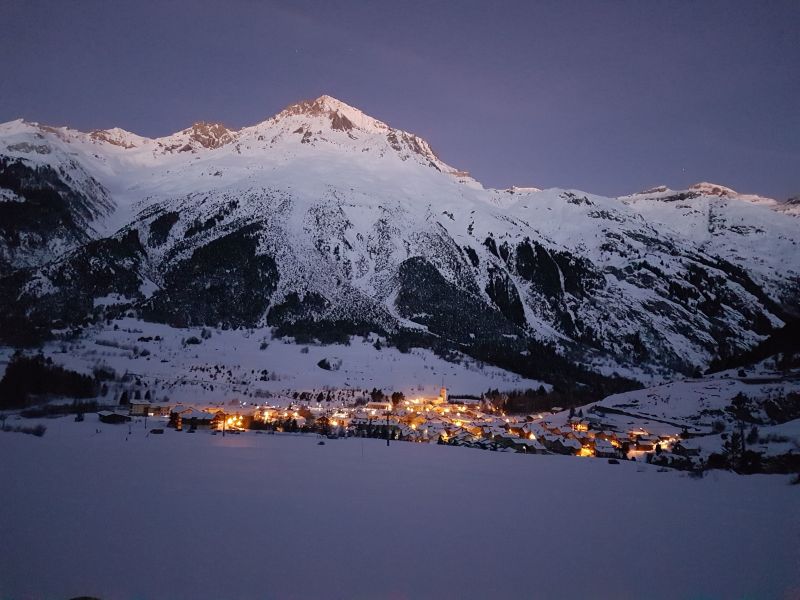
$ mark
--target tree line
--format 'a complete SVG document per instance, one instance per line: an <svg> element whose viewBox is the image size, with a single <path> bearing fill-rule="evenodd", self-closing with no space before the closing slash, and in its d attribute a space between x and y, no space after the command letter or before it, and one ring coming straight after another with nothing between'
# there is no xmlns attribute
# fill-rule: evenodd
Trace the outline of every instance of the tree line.
<svg viewBox="0 0 800 600"><path fill-rule="evenodd" d="M0 409L24 408L30 404L39 396L54 395L80 399L92 398L96 396L98 391L98 383L94 378L53 364L52 359L41 354L30 356L17 352L12 357L0 382Z"/></svg>

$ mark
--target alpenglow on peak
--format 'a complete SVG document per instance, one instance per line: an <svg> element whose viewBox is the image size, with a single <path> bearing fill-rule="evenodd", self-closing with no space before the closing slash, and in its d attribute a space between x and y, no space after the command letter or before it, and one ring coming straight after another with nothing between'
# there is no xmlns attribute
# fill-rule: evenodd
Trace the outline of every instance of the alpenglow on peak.
<svg viewBox="0 0 800 600"><path fill-rule="evenodd" d="M312 100L304 100L291 104L275 116L272 120L279 121L285 118L298 116L319 117L329 117L332 128L347 131L355 128L367 131L385 131L391 128L385 123L373 118L356 108L329 95L324 95Z"/></svg>

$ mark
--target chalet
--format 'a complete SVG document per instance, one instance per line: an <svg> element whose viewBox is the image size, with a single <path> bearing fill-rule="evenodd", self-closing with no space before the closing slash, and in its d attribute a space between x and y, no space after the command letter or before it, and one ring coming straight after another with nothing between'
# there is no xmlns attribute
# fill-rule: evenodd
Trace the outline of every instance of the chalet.
<svg viewBox="0 0 800 600"><path fill-rule="evenodd" d="M504 435L508 433L505 427L502 427L494 425L489 428L490 433L490 437L495 437L499 435Z"/></svg>
<svg viewBox="0 0 800 600"><path fill-rule="evenodd" d="M129 405L129 414L132 416L147 416L150 411L150 401L132 400Z"/></svg>
<svg viewBox="0 0 800 600"><path fill-rule="evenodd" d="M548 433L546 433L541 435L537 438L548 451L557 452L556 448L557 442L561 450L559 440L562 439L558 436Z"/></svg>
<svg viewBox="0 0 800 600"><path fill-rule="evenodd" d="M134 400L130 402L129 414L132 416L165 416L170 414L171 410L169 405L156 403L145 400Z"/></svg>
<svg viewBox="0 0 800 600"><path fill-rule="evenodd" d="M700 452L700 448L694 448L688 447L681 442L677 442L672 448L672 453L680 456L687 457L692 457L699 456Z"/></svg>
<svg viewBox="0 0 800 600"><path fill-rule="evenodd" d="M519 452L534 454L542 454L546 453L545 447L538 440L525 438L518 438L512 441L512 447L516 449Z"/></svg>
<svg viewBox="0 0 800 600"><path fill-rule="evenodd" d="M559 437L552 445L551 450L560 454L574 455L579 453L582 449L582 445L578 440L572 439L568 439Z"/></svg>
<svg viewBox="0 0 800 600"><path fill-rule="evenodd" d="M423 433L427 432L432 439L436 439L439 435L445 432L445 425L441 422L429 422L426 427L423 428Z"/></svg>
<svg viewBox="0 0 800 600"><path fill-rule="evenodd" d="M181 421L184 427L188 425L191 429L204 428L211 428L216 415L209 412L193 409L188 410L180 413Z"/></svg>
<svg viewBox="0 0 800 600"><path fill-rule="evenodd" d="M496 445L493 441L488 439L483 438L475 441L474 443L474 447L486 450L491 449L496 449Z"/></svg>
<svg viewBox="0 0 800 600"><path fill-rule="evenodd" d="M253 422L253 414L240 415L239 413L227 414L221 410L212 410L206 411L201 411L211 414L212 418L208 426L214 429L243 430L250 428ZM183 422L191 424L191 420L193 413L185 413L183 416ZM205 417L201 417L200 421L202 426L205 426Z"/></svg>
<svg viewBox="0 0 800 600"><path fill-rule="evenodd" d="M605 430L597 433L594 438L604 440L610 442L619 442L616 434L610 431Z"/></svg>
<svg viewBox="0 0 800 600"><path fill-rule="evenodd" d="M570 426L573 431L582 432L587 432L589 429L589 422L585 420L579 419L570 419Z"/></svg>
<svg viewBox="0 0 800 600"><path fill-rule="evenodd" d="M358 410L351 416L349 424L357 428L360 427L370 425L368 424L376 418L367 414L362 410Z"/></svg>
<svg viewBox="0 0 800 600"><path fill-rule="evenodd" d="M653 436L646 435L642 435L637 438L635 444L634 449L641 451L652 451L655 449L655 445L658 443L658 439Z"/></svg>
<svg viewBox="0 0 800 600"><path fill-rule="evenodd" d="M97 413L100 421L107 424L121 424L132 420L130 416L122 413L111 411L101 411Z"/></svg>
<svg viewBox="0 0 800 600"><path fill-rule="evenodd" d="M602 458L617 458L619 454L617 449L607 440L596 438L594 442L594 450L595 456Z"/></svg>
<svg viewBox="0 0 800 600"><path fill-rule="evenodd" d="M168 416L170 413L170 406L166 404L152 404L151 402L150 409L148 415L155 416Z"/></svg>
<svg viewBox="0 0 800 600"><path fill-rule="evenodd" d="M523 427L515 424L516 425L509 425L507 429L508 433L516 437L521 437L525 436L525 432Z"/></svg>
<svg viewBox="0 0 800 600"><path fill-rule="evenodd" d="M547 432L540 424L535 422L531 422L526 424L522 430L529 435L532 434L537 438L546 434Z"/></svg>
<svg viewBox="0 0 800 600"><path fill-rule="evenodd" d="M475 437L465 431L462 430L457 432L453 435L449 437L451 444L456 445L466 445L471 444Z"/></svg>
<svg viewBox="0 0 800 600"><path fill-rule="evenodd" d="M417 441L421 436L419 432L415 429L406 425L401 425L399 429L399 439L405 441Z"/></svg>
<svg viewBox="0 0 800 600"><path fill-rule="evenodd" d="M192 407L185 405L181 404L177 404L170 409L169 413L171 417L175 416L180 415L189 411L193 410Z"/></svg>
<svg viewBox="0 0 800 600"><path fill-rule="evenodd" d="M505 447L513 447L515 442L520 438L508 432L503 433L494 436L494 441L499 445Z"/></svg>

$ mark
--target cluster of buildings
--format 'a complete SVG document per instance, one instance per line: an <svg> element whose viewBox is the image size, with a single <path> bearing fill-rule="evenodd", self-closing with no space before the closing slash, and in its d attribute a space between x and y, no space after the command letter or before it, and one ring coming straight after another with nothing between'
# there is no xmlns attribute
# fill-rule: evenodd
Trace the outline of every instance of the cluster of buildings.
<svg viewBox="0 0 800 600"><path fill-rule="evenodd" d="M604 422L601 416L591 413L586 417L572 417L565 420L563 415L506 415L480 400L454 401L448 397L446 387L435 397L418 397L392 402L387 399L350 407L326 408L319 404L296 402L284 407L238 403L233 406L197 408L180 404L172 407L146 402L133 402L130 406L130 416L170 416L170 426L180 429L208 429L235 432L250 429L273 429L279 431L312 431L333 437L356 436L389 438L403 441L448 444L486 449L535 453L548 453L607 458L626 458L670 450L678 441L677 435L656 435L642 429L619 432L615 424Z"/></svg>
<svg viewBox="0 0 800 600"><path fill-rule="evenodd" d="M570 418L563 424L552 423L544 419L532 422L528 427L549 451L562 454L573 454L581 456L594 456L604 458L627 458L669 449L678 439L677 435L667 434L657 435L640 428L633 429L622 432L617 430L616 425L604 422L599 416L590 414L587 418Z"/></svg>

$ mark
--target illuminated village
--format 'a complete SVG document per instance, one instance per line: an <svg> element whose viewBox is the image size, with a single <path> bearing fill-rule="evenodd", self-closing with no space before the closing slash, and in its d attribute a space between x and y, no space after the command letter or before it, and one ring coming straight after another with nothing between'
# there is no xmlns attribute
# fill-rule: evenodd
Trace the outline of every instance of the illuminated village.
<svg viewBox="0 0 800 600"><path fill-rule="evenodd" d="M650 459L650 455L682 451L678 431L652 433L640 427L622 431L619 424L591 412L584 418L582 410L563 411L558 407L546 414L518 415L506 414L482 397L478 399L449 398L447 389L442 387L438 396L406 398L401 394L370 400L363 397L353 405L335 406L302 396L297 399L285 398L280 404L231 401L225 406L207 406L200 408L182 404L167 407L162 404L139 401L131 402L128 416L118 412L100 413L100 420L110 423L127 421L135 417L168 417L168 427L187 432L205 431L215 435L236 435L244 432L313 434L328 439L363 437L409 442L442 444L505 452L536 454L556 454L612 459Z"/></svg>

